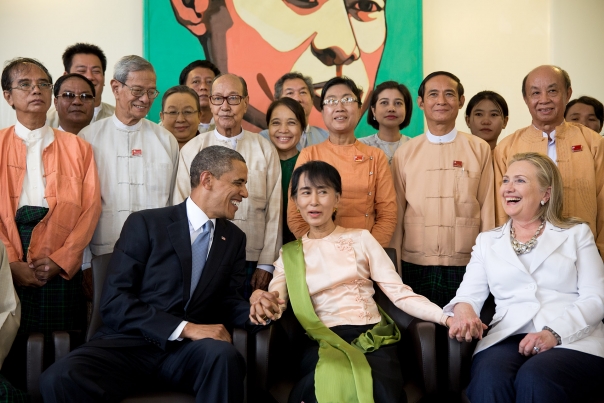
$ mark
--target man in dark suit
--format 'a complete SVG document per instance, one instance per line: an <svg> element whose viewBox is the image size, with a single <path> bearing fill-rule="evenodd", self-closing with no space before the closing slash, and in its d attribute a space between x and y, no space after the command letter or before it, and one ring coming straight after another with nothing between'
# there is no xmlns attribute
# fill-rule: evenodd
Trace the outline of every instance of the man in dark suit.
<svg viewBox="0 0 604 403"><path fill-rule="evenodd" d="M165 382L173 388L194 393L198 402L239 402L243 401L244 360L231 343L230 327L245 327L250 310L249 303L242 298L240 293L245 277L245 234L227 219L233 219L240 203L247 195L247 168L243 157L237 151L214 145L199 152L191 164L191 196L177 206L134 212L125 222L120 237L115 246L101 300L103 326L92 340L53 365L42 375L41 388L45 402L84 401L118 401L134 391L147 388L155 382Z"/></svg>

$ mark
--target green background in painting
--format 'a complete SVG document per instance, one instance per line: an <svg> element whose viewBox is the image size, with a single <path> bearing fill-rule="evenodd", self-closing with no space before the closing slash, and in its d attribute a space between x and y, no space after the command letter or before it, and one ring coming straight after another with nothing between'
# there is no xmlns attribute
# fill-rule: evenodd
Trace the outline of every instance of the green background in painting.
<svg viewBox="0 0 604 403"><path fill-rule="evenodd" d="M418 87L423 77L422 20L422 0L387 0L386 10L387 30L387 40L375 83L391 80L399 81L408 87L412 95L414 108L411 123L402 133L412 137L423 133L423 113L416 105L415 101ZM162 93L154 103L148 118L158 123L161 106L161 95L170 87L178 84L178 78L181 71L187 64L196 59L205 59L203 48L195 36L177 22L169 0L144 0L144 55L156 68L158 88ZM367 122L364 115L355 132L358 137L363 137L376 132Z"/></svg>

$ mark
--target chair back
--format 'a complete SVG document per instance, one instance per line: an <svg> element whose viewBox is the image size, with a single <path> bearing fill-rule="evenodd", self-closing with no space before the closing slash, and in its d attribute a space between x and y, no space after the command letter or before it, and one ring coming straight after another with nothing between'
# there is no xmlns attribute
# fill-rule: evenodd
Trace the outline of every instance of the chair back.
<svg viewBox="0 0 604 403"><path fill-rule="evenodd" d="M108 267L112 254L108 253L103 255L97 256L92 259L91 266L93 281L93 297L91 318L86 337L87 343L91 338L103 324L101 318L100 303L103 286L107 275Z"/></svg>

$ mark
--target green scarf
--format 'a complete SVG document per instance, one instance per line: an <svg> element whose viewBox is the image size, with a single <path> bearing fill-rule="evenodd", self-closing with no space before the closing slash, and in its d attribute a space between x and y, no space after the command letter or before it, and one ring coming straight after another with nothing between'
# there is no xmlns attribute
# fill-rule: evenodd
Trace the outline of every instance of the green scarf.
<svg viewBox="0 0 604 403"><path fill-rule="evenodd" d="M287 285L290 301L296 317L309 336L319 343L319 359L315 372L315 392L318 402L344 402L373 403L373 385L370 367L364 355L367 352L375 351L382 345L387 345L395 343L400 340L400 332L390 317L378 307L383 319L376 326L360 336L349 344L328 328L320 321L313 308L306 281L306 274L303 250L301 239L284 245L282 254Z"/></svg>

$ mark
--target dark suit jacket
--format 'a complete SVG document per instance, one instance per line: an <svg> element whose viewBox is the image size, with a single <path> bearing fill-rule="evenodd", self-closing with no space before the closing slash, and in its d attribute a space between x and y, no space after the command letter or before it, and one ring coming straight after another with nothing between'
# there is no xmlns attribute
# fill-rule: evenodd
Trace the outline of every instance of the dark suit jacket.
<svg viewBox="0 0 604 403"><path fill-rule="evenodd" d="M210 251L201 277L186 311L185 306L189 298L192 266L191 244L185 202L175 206L141 211L132 213L126 221L114 249L101 299L101 312L104 325L93 339L114 339L117 345L134 345L152 343L165 350L170 335L183 320L198 324L223 324L228 327L245 327L249 314L249 303L243 299L241 292L245 277L245 235L237 226L224 219L217 219Z"/></svg>

